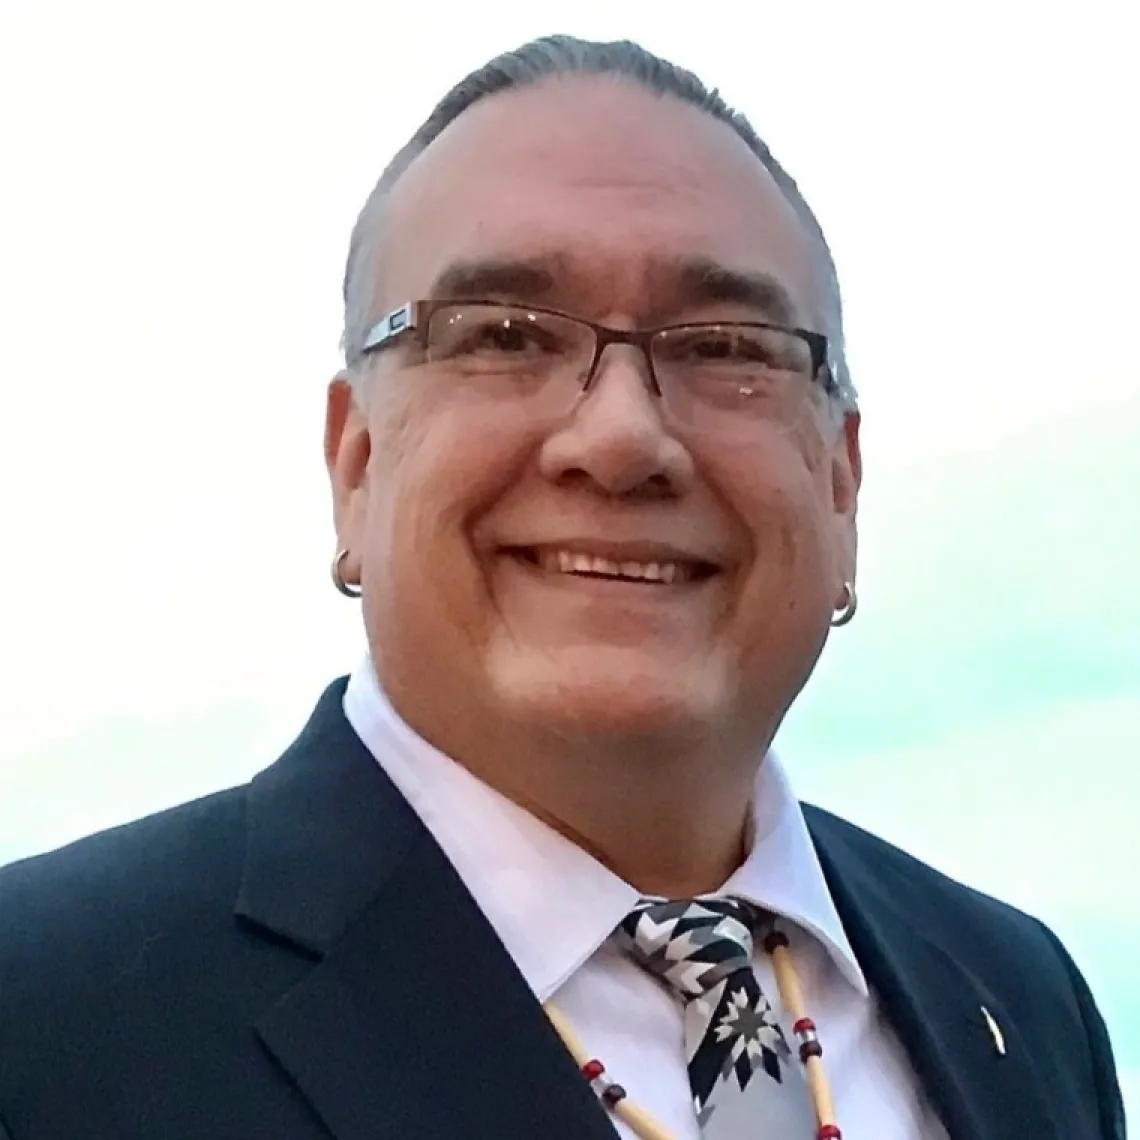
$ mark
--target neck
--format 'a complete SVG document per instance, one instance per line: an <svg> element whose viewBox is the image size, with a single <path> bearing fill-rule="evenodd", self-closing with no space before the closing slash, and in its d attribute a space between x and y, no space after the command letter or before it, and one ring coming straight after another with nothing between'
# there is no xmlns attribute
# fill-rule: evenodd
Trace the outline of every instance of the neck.
<svg viewBox="0 0 1140 1140"><path fill-rule="evenodd" d="M461 716L417 718L413 709L401 708L401 714L423 737L487 784L569 839L643 894L669 898L687 898L717 891L745 859L756 776L769 736L758 746L756 732L749 733L750 745L706 738L679 745L676 733L656 735L651 739L618 739L523 732L515 725L472 731L478 720Z"/></svg>
<svg viewBox="0 0 1140 1140"><path fill-rule="evenodd" d="M498 789L587 852L644 895L674 899L689 898L717 891L742 863L748 850L752 780L740 785L736 795L717 804L699 793L685 794L684 782L660 771L650 786L605 778L603 772L576 782L571 787L554 789L549 782L536 791L511 787ZM601 788L602 795L592 795L584 782Z"/></svg>
<svg viewBox="0 0 1140 1140"><path fill-rule="evenodd" d="M717 891L740 865L746 854L752 800L759 755L733 756L709 749L664 754L659 740L651 748L615 741L606 749L596 741L570 755L546 753L536 765L533 752L525 765L509 764L474 772L593 856L642 894L670 898L686 898Z"/></svg>

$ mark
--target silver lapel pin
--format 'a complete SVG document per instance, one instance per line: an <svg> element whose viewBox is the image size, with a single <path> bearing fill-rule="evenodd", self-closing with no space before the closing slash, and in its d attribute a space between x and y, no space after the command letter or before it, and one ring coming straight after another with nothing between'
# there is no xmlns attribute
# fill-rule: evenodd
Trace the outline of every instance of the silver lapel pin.
<svg viewBox="0 0 1140 1140"><path fill-rule="evenodd" d="M980 1008L987 1027L992 1037L997 1053L1002 1056L1006 1055L1006 1049L1004 1036L998 1024L989 1011L985 1006L981 1006Z"/></svg>

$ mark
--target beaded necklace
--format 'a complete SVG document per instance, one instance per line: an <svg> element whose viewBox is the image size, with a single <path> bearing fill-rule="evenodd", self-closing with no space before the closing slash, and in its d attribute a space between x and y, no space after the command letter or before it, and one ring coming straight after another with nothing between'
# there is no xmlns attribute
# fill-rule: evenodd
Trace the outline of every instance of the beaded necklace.
<svg viewBox="0 0 1140 1140"><path fill-rule="evenodd" d="M841 1132L836 1122L832 1096L822 1063L822 1046L818 1038L814 1022L806 1015L803 994L786 935L774 930L764 940L764 948L770 955L781 1001L784 1007L795 1019L793 1031L799 1043L798 1054L803 1067L817 1125L815 1140L841 1140ZM593 1090L607 1110L624 1123L642 1140L674 1140L673 1136L644 1109L630 1101L624 1088L610 1079L601 1061L590 1057L567 1020L556 1007L549 1003L544 1006L545 1013Z"/></svg>

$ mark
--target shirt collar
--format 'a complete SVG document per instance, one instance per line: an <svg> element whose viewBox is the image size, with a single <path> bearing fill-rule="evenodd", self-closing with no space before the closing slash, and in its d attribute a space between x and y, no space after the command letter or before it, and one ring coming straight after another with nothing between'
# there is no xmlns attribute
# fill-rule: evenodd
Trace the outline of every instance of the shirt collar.
<svg viewBox="0 0 1140 1140"><path fill-rule="evenodd" d="M865 998L870 991L846 934L829 889L799 802L792 790L786 772L775 753L770 751L760 765L753 802L753 841L746 859L724 886L721 893L742 897L798 926L816 938L844 978Z"/></svg>
<svg viewBox="0 0 1140 1140"><path fill-rule="evenodd" d="M639 892L576 845L483 782L424 740L402 720L380 687L370 658L351 675L344 697L344 712L350 724L434 837L495 930L539 1001L545 1001L596 952L640 899ZM868 988L831 898L799 804L775 755L770 752L760 767L754 804L753 843L744 863L718 893L739 895L798 925L820 942L845 978L864 996Z"/></svg>

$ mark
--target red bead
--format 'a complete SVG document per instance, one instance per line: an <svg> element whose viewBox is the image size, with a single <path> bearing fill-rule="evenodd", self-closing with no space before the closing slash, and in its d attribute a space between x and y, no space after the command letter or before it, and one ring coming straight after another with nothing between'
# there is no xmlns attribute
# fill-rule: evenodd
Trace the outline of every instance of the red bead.
<svg viewBox="0 0 1140 1140"><path fill-rule="evenodd" d="M793 1028L794 1034L798 1034L810 1032L815 1032L817 1027L811 1018L805 1017L795 1022Z"/></svg>
<svg viewBox="0 0 1140 1140"><path fill-rule="evenodd" d="M604 1065L598 1060L594 1059L589 1061L582 1066L582 1072L588 1081L592 1081L603 1075L605 1071Z"/></svg>
<svg viewBox="0 0 1140 1140"><path fill-rule="evenodd" d="M834 1124L825 1124L821 1125L817 1133L817 1140L842 1140L842 1135L838 1126Z"/></svg>
<svg viewBox="0 0 1140 1140"><path fill-rule="evenodd" d="M770 954L776 949L789 946L789 942L787 937L782 931L774 930L765 937L763 945L766 951Z"/></svg>

